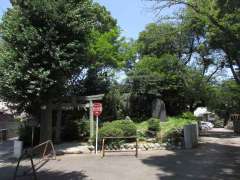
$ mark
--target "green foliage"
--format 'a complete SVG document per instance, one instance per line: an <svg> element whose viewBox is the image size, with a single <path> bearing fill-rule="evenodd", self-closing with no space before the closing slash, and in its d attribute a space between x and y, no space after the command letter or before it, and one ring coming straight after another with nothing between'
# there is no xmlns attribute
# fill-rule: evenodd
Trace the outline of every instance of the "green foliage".
<svg viewBox="0 0 240 180"><path fill-rule="evenodd" d="M145 133L148 129L148 122L146 121L142 121L144 122L136 123L135 124L136 126L138 131Z"/></svg>
<svg viewBox="0 0 240 180"><path fill-rule="evenodd" d="M101 119L105 121L109 121L113 119L117 119L124 118L124 109L122 99L122 95L118 87L114 86L112 86L110 91L104 96L103 103L103 108L104 110L102 116L101 114Z"/></svg>
<svg viewBox="0 0 240 180"><path fill-rule="evenodd" d="M160 131L160 119L151 118L147 121L148 123L148 130L151 131L156 132Z"/></svg>
<svg viewBox="0 0 240 180"><path fill-rule="evenodd" d="M189 29L191 34L195 34L193 35L196 36L196 40L201 38L200 44L205 46L205 48L197 48L197 51L200 50L200 56L202 56L203 61L208 62L209 57L214 61L213 65L221 67L225 66L230 68L235 80L239 85L240 81L240 76L239 71L240 63L239 56L240 38L239 34L240 30L240 5L239 1L219 0L186 0L182 1L162 0L156 0L159 6L157 9L163 10L164 8L182 4L186 7L180 14L179 18L183 24L183 26ZM211 58L209 54L201 50L205 50L209 51L210 50L213 57L218 52L225 55L219 58L215 58ZM195 47L191 48L195 50Z"/></svg>
<svg viewBox="0 0 240 180"><path fill-rule="evenodd" d="M150 24L140 35L138 41L139 47L140 59L129 73L129 77L128 81L133 95L139 97L143 96L142 102L148 106L142 107L140 114L134 116L147 118L151 117L151 108L149 111L148 107L151 107L151 102L157 97L162 99L165 103L168 115L178 115L185 111L193 111L200 106L205 106L210 96L209 92L211 88L210 82L214 75L206 75L210 66L213 62L206 62L211 60L210 55L208 51L206 43L201 43L196 40L203 36L199 36L193 31L197 29L191 29L184 20L183 24L174 25L170 23L154 24ZM141 103L137 101L136 106ZM196 56L192 56L194 52ZM217 70L221 69L219 66ZM139 107L135 109L140 109Z"/></svg>
<svg viewBox="0 0 240 180"><path fill-rule="evenodd" d="M117 121L107 122L103 124L102 128L100 128L99 135L101 138L104 137L110 137L108 136L116 137L123 136L121 137L136 136L136 127L134 123L130 120L115 120Z"/></svg>
<svg viewBox="0 0 240 180"><path fill-rule="evenodd" d="M121 129L117 128L113 125L107 124L106 124L100 129L99 133L99 137L101 138L106 137L123 137L123 131Z"/></svg>
<svg viewBox="0 0 240 180"><path fill-rule="evenodd" d="M233 80L226 80L228 81L224 81L222 84L216 85L211 93L211 98L208 104L208 105L212 111L213 110L222 118L227 119L229 118L229 114L234 113L239 113L240 105L240 86Z"/></svg>
<svg viewBox="0 0 240 180"><path fill-rule="evenodd" d="M149 106L141 106L146 108L151 106L151 102L152 98L158 97L160 96L162 100L166 103L168 114L177 114L185 109L185 105L181 103L180 99L183 99L184 93L184 85L185 85L184 81L186 69L184 65L173 55L165 54L159 58L155 57L145 56L137 63L132 71L129 75L129 79L128 81L131 88L132 93L138 95L136 96L142 95L145 101L149 101L143 104L149 104Z"/></svg>
<svg viewBox="0 0 240 180"><path fill-rule="evenodd" d="M119 48L118 37L119 33L116 27L116 22L105 8L96 3L94 3L90 0L76 1L61 0L57 1L45 0L41 1L37 0L28 0L24 1L18 0L13 0L13 6L5 14L1 23L1 30L0 30L2 41L0 47L0 92L1 98L16 105L19 111L26 111L32 113L36 113L40 106L53 99L57 99L62 96L68 94L75 94L85 88L79 88L79 84L83 85L81 77L84 77L85 69L98 68L96 77L102 70L102 66L107 67L116 67L118 64L119 57L117 52ZM104 46L99 46L102 42Z"/></svg>
<svg viewBox="0 0 240 180"><path fill-rule="evenodd" d="M97 60L95 64L93 65L96 67L101 67L105 65L105 67L109 66L110 67L120 67L123 65L124 59L121 58L123 57L121 53L119 53L119 49L122 47L122 43L124 43L123 39L119 39L120 31L118 28L113 28L108 32L102 33L98 31L92 31L89 40L90 41L89 52L90 59Z"/></svg>
<svg viewBox="0 0 240 180"><path fill-rule="evenodd" d="M208 82L207 77L203 76L199 70L188 69L187 73L185 74L185 78L184 99L185 103L189 105L189 111L193 112L197 107L202 106L206 106L206 105L211 98L212 84Z"/></svg>
<svg viewBox="0 0 240 180"><path fill-rule="evenodd" d="M139 51L142 57L146 55L149 56L153 56L160 57L165 54L169 54L182 58L184 53L186 54L185 49L189 46L189 42L191 37L188 35L187 37L187 32L182 32L179 26L173 24L173 23L168 22L166 23L162 23L158 24L154 23L149 24L144 31L140 33L138 41L139 45Z"/></svg>
<svg viewBox="0 0 240 180"><path fill-rule="evenodd" d="M135 123L135 124L137 128L137 135L140 141L142 141L146 140L147 137L148 139L148 129L149 125L148 121L143 121L141 122Z"/></svg>
<svg viewBox="0 0 240 180"><path fill-rule="evenodd" d="M90 136L90 120L81 120L78 124L78 128L79 136L81 140L88 140L88 139Z"/></svg>
<svg viewBox="0 0 240 180"><path fill-rule="evenodd" d="M165 122L161 123L161 132L159 134L160 138L164 141L167 141L168 138L177 138L177 139L182 136L183 127L186 125L190 124L197 123L194 119L187 119L174 117L170 117L167 122Z"/></svg>
<svg viewBox="0 0 240 180"><path fill-rule="evenodd" d="M181 118L194 121L197 121L197 116L196 118L192 112L184 112L183 114L182 112Z"/></svg>

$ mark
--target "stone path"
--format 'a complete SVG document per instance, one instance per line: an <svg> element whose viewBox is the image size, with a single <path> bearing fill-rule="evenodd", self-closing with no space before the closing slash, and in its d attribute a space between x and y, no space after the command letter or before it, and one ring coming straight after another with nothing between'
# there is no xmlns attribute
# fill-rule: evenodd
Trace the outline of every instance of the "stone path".
<svg viewBox="0 0 240 180"><path fill-rule="evenodd" d="M202 141L197 149L170 151L165 150L142 152L139 153L139 159L133 156L134 152L114 153L110 154L108 153L105 158L101 159L99 155L71 155L59 156L57 160L52 160L46 163L43 167L38 170L38 177L42 180L50 180L54 179L61 180L111 180L240 180L240 137L237 137L230 131L222 129L213 129L201 138ZM12 178L14 163L9 161L5 161L5 166L0 167L0 180L7 180ZM26 180L31 179L31 176L19 178Z"/></svg>

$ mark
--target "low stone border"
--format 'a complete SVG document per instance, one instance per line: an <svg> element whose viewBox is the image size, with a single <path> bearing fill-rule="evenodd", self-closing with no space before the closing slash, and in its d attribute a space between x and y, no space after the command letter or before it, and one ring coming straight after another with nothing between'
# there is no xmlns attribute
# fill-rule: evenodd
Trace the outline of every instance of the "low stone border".
<svg viewBox="0 0 240 180"><path fill-rule="evenodd" d="M89 145L86 143L64 143L66 144L57 145L55 149L56 149L56 153L57 155L72 154L89 154L94 152L94 146ZM141 151L162 150L172 150L183 149L183 147L179 146L174 146L169 144L163 143L157 143L143 142L139 142L138 147L140 152ZM123 151L135 150L136 146L136 144L134 143L125 143L121 145L120 144L120 148L114 147L109 148L111 147L106 146L106 150L108 150L115 151L113 150L120 151L118 150Z"/></svg>

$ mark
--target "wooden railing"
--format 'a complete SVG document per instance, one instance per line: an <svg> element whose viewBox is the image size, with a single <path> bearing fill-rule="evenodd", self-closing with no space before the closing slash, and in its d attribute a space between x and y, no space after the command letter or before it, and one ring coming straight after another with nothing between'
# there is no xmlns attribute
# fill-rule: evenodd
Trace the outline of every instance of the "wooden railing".
<svg viewBox="0 0 240 180"><path fill-rule="evenodd" d="M105 148L105 143L107 139L135 139L136 146L135 149L135 156L138 157L138 140L137 136L130 136L128 137L106 137L102 138L102 158L105 157L105 153L108 152L117 152L115 151L107 150L106 152ZM118 153L120 151L119 149Z"/></svg>

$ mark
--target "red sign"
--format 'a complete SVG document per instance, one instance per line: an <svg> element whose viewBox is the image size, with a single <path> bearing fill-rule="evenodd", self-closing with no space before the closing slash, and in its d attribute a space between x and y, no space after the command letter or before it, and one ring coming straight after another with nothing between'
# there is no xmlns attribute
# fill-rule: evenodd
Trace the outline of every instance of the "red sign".
<svg viewBox="0 0 240 180"><path fill-rule="evenodd" d="M102 103L94 103L93 106L93 112L94 116L97 116L101 115L102 111Z"/></svg>

